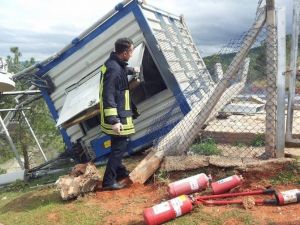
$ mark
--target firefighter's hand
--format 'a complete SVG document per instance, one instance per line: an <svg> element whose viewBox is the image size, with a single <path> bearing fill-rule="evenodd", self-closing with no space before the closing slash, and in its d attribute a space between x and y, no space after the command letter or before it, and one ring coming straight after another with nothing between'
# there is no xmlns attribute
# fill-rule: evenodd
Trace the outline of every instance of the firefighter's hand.
<svg viewBox="0 0 300 225"><path fill-rule="evenodd" d="M140 73L140 67L133 67L133 73L135 74Z"/></svg>
<svg viewBox="0 0 300 225"><path fill-rule="evenodd" d="M112 130L116 133L120 135L121 134L121 130L123 130L123 126L122 123L117 123L113 125L112 126Z"/></svg>

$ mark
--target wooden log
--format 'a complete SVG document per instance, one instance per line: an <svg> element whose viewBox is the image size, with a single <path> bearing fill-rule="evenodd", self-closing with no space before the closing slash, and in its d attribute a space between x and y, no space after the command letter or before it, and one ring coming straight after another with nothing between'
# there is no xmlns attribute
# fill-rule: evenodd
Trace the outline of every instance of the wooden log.
<svg viewBox="0 0 300 225"><path fill-rule="evenodd" d="M160 141L153 151L152 156L145 159L129 174L130 178L133 182L144 183L159 167L163 157L173 151L178 151L185 152L198 135L199 131L207 120L218 102L230 84L230 81L235 79L238 71L241 65L249 51L265 22L265 13L262 13L249 31L241 46L239 51L234 58L228 68L222 80L217 85L215 89L207 99L207 102L203 101L200 102Z"/></svg>

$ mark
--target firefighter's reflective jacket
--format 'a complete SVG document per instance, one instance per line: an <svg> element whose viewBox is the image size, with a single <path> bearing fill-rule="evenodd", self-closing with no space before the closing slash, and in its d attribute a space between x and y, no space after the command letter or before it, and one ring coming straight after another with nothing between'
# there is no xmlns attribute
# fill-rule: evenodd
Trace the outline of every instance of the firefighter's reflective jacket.
<svg viewBox="0 0 300 225"><path fill-rule="evenodd" d="M129 91L129 86L127 77L128 71L127 67L127 63L119 59L115 53L111 53L110 58L100 68L101 72L100 87L100 93L99 97L100 103L100 108L101 128L104 133L111 135L119 135L112 130L112 125L121 122L123 126L123 130L121 130L120 135L127 136L135 132L134 125L132 120L132 116L131 101Z"/></svg>

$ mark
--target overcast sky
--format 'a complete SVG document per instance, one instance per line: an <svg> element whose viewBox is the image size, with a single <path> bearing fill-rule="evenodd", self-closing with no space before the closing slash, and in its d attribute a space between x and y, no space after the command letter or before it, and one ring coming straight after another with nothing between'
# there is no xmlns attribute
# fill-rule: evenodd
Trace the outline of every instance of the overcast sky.
<svg viewBox="0 0 300 225"><path fill-rule="evenodd" d="M9 53L9 47L18 46L23 55L21 60L25 60L33 57L38 60L42 60L50 56L61 49L66 45L75 37L81 33L114 7L121 0L83 0L85 1L73 0L0 0L0 56L6 57ZM202 55L209 55L218 51L226 43L231 39L240 36L243 32L248 30L253 22L258 0L146 0L147 3L177 15L183 15L195 41L199 48ZM286 6L288 21L288 31L291 26L292 4L292 0L277 0L277 6Z"/></svg>

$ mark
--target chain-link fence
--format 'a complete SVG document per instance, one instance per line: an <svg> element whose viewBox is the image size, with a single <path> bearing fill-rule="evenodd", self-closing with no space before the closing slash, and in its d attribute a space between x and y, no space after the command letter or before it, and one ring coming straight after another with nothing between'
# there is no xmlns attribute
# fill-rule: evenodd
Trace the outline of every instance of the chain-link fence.
<svg viewBox="0 0 300 225"><path fill-rule="evenodd" d="M259 7L256 19L251 29L240 37L231 41L215 55L204 58L206 68L198 72L198 77L207 76L208 72L215 83L211 89L204 91L202 84L197 78L189 79L189 85L183 92L185 97L192 106L192 110L179 121L174 115L181 113L183 105L180 100L161 116L153 121L153 125L149 131L156 140L154 144L157 150L166 151L170 154L187 152L205 155L221 155L233 157L262 157L266 158L274 156L276 137L276 112L277 106L276 97L277 49L276 28L270 15L266 16L266 7ZM181 98L177 95L176 100Z"/></svg>

